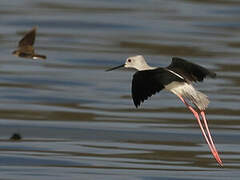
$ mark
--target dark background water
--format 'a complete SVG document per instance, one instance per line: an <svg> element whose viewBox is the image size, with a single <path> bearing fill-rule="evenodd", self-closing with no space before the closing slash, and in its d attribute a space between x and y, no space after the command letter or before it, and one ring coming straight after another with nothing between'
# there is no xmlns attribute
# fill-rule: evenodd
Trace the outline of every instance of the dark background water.
<svg viewBox="0 0 240 180"><path fill-rule="evenodd" d="M0 5L0 75L0 165L1 179L32 180L92 179L167 180L204 180L209 179L214 180L239 179L240 173L240 113L239 109L240 91L240 1L234 0L175 0L171 1L155 0L144 1L140 0L123 1L97 0L60 0L56 1L42 0L1 0ZM215 162L202 136L195 119L176 96L164 91L144 103L139 109L135 109L131 100L130 87L133 71L123 70L106 73L105 69L123 63L127 57L143 53L150 65L157 66L167 66L171 61L171 56L179 56L208 67L218 73L218 78L206 80L204 84L196 84L197 88L209 96L211 103L207 111L207 118L225 167L221 169ZM38 53L47 55L48 59L44 61L21 59L11 55L22 35L34 26L38 27L37 37L35 45ZM13 142L8 139L14 133L20 133L24 138L18 142Z"/></svg>

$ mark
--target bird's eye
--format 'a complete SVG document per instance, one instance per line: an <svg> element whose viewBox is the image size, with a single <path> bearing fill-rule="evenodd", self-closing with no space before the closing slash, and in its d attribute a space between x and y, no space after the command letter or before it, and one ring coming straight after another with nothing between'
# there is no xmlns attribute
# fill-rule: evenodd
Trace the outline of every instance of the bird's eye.
<svg viewBox="0 0 240 180"><path fill-rule="evenodd" d="M131 63L131 59L128 59L128 62Z"/></svg>

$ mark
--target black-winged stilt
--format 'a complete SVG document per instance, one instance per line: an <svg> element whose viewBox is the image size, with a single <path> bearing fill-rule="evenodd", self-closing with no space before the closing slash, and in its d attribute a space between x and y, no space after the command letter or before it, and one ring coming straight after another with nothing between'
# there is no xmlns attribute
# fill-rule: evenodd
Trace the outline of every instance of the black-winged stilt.
<svg viewBox="0 0 240 180"><path fill-rule="evenodd" d="M176 57L172 57L172 62L169 66L164 68L160 67L152 67L147 64L143 56L139 55L137 56L129 57L124 64L107 70L105 71L109 71L123 67L128 68L133 68L138 71L133 75L132 86L132 98L136 108L145 100L149 97L163 89L165 89L173 93L179 97L182 102L186 105L196 118L197 120L203 135L213 155L218 163L222 166L224 166L219 156L210 133L205 115L205 110L209 103L209 101L206 95L197 90L192 86L192 82L196 82L198 81L202 82L204 78L208 77L215 78L217 74L203 67L180 58ZM195 110L191 105L190 106L186 100L190 101L195 107ZM200 119L201 116L202 122Z"/></svg>
<svg viewBox="0 0 240 180"><path fill-rule="evenodd" d="M11 53L16 56L24 58L39 59L46 59L46 56L44 55L35 54L34 49L34 45L36 33L36 27L35 27L30 30L30 31L25 34L23 38L19 41L18 47L19 48Z"/></svg>

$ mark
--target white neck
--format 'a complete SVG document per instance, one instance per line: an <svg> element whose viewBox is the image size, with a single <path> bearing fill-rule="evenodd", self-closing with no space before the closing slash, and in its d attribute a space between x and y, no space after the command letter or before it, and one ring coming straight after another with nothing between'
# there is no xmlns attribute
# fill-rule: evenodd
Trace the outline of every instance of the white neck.
<svg viewBox="0 0 240 180"><path fill-rule="evenodd" d="M154 69L157 67L153 67L149 66L145 61L145 63L141 63L141 65L135 68L139 71L148 70Z"/></svg>

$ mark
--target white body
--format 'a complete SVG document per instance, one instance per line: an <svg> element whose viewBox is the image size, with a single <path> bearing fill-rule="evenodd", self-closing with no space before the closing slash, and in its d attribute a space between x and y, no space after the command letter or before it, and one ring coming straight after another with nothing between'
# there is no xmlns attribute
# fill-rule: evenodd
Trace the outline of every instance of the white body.
<svg viewBox="0 0 240 180"><path fill-rule="evenodd" d="M165 89L170 91L178 96L182 96L182 97L187 99L191 101L199 110L205 110L207 107L209 103L209 101L206 95L202 93L201 92L196 90L192 85L185 82L173 82L166 86L165 85Z"/></svg>

